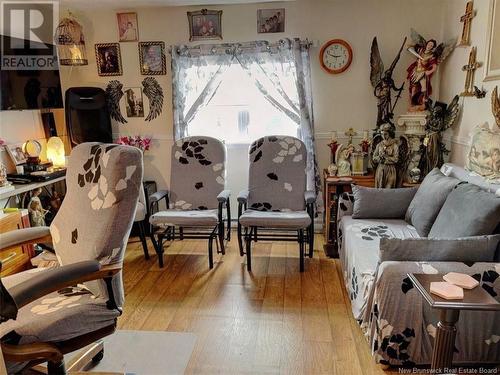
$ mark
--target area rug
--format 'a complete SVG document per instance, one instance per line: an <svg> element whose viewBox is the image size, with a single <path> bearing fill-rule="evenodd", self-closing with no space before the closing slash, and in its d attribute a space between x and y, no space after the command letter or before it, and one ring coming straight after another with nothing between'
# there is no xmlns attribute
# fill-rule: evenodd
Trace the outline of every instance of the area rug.
<svg viewBox="0 0 500 375"><path fill-rule="evenodd" d="M135 331L119 330L104 339L104 357L98 365L88 370L90 373L95 372L120 372L128 374L167 375L183 374L184 373L193 351L196 340L196 335L189 333L163 332L147 331Z"/></svg>

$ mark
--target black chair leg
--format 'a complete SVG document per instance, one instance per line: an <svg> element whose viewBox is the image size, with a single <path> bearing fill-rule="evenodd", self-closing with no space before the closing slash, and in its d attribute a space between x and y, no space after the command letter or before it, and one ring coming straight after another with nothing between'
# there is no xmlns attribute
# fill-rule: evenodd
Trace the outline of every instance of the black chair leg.
<svg viewBox="0 0 500 375"><path fill-rule="evenodd" d="M314 224L311 223L311 225L309 229L309 258L313 258L314 244Z"/></svg>
<svg viewBox="0 0 500 375"><path fill-rule="evenodd" d="M251 269L251 247L252 235L252 231L251 229L249 234L248 232L245 237L246 246L247 264L247 269L250 273Z"/></svg>
<svg viewBox="0 0 500 375"><path fill-rule="evenodd" d="M304 272L304 247L305 249L304 234L303 229L300 229L299 232L299 236L298 234L299 239L300 259L300 272Z"/></svg>
<svg viewBox="0 0 500 375"><path fill-rule="evenodd" d="M213 267L213 237L214 236L210 235L208 245L208 250L209 264L209 268L212 269Z"/></svg>
<svg viewBox="0 0 500 375"><path fill-rule="evenodd" d="M224 235L225 231L225 225L224 221L221 221L218 226L218 237L221 249L222 256L223 255L225 255Z"/></svg>
<svg viewBox="0 0 500 375"><path fill-rule="evenodd" d="M65 367L64 361L57 362L53 362L49 361L48 363L47 361L47 370L48 374L53 375L66 375L67 373Z"/></svg>
<svg viewBox="0 0 500 375"><path fill-rule="evenodd" d="M242 227L238 220L237 229L238 244L239 248L240 256L242 256L244 255L243 244L243 238Z"/></svg>
<svg viewBox="0 0 500 375"><path fill-rule="evenodd" d="M139 221L141 222L138 222L139 231L139 235L142 245L144 253L145 259L148 260L150 259L150 256L149 256L147 243L145 233L144 221Z"/></svg>
<svg viewBox="0 0 500 375"><path fill-rule="evenodd" d="M162 233L158 235L158 240L156 243L155 250L157 254L160 268L163 268L164 264L163 255L163 235Z"/></svg>

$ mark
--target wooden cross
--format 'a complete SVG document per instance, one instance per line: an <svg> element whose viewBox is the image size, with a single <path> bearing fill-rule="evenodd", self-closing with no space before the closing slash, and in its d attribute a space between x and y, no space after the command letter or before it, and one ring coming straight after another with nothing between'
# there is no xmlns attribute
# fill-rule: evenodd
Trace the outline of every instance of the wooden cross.
<svg viewBox="0 0 500 375"><path fill-rule="evenodd" d="M469 55L469 59L468 64L463 66L462 70L466 72L466 76L464 88L464 92L461 93L460 96L474 96L474 76L475 70L481 66L481 63L476 62L477 48L473 47Z"/></svg>
<svg viewBox="0 0 500 375"><path fill-rule="evenodd" d="M461 38L459 45L466 46L470 44L469 42L471 25L472 19L475 16L473 6L473 1L469 1L468 3L467 1L465 13L460 19L460 22L464 23Z"/></svg>

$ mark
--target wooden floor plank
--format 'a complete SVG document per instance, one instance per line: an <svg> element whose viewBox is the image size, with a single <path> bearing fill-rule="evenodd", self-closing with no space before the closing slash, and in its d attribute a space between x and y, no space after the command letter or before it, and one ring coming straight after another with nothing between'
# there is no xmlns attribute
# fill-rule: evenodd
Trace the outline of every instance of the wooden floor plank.
<svg viewBox="0 0 500 375"><path fill-rule="evenodd" d="M141 245L135 240L129 244L124 262L124 280L126 299L123 316L119 318L119 329L193 332L197 339L186 373L193 374L347 374L380 375L386 373L372 361L367 342L352 315L348 297L343 286L340 263L326 257L323 252L323 237L317 234L313 259L306 258L304 274L299 272L299 255L297 242L259 242L253 245L252 272L246 271L246 258L239 255L236 236L227 244L226 255L214 255L215 266L211 271L208 267L207 241L186 241L170 243L164 256L165 268L159 269L156 254L148 261L144 260Z"/></svg>

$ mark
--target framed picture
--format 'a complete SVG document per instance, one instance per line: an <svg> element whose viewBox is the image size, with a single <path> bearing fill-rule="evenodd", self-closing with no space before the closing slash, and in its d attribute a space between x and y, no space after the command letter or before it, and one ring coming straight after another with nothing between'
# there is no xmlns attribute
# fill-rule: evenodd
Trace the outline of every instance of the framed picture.
<svg viewBox="0 0 500 375"><path fill-rule="evenodd" d="M139 42L139 46L140 68L142 75L165 75L166 72L165 46L164 42Z"/></svg>
<svg viewBox="0 0 500 375"><path fill-rule="evenodd" d="M27 162L28 156L23 150L23 144L21 143L19 144L13 144L5 145L5 147L11 158L13 162L16 166Z"/></svg>
<svg viewBox="0 0 500 375"><path fill-rule="evenodd" d="M279 9L259 9L257 12L257 29L258 33L279 33L285 31L285 11L284 7Z"/></svg>
<svg viewBox="0 0 500 375"><path fill-rule="evenodd" d="M122 69L121 57L120 50L120 45L117 43L106 43L102 44L95 44L96 60L98 71L99 76L118 76L123 74Z"/></svg>
<svg viewBox="0 0 500 375"><path fill-rule="evenodd" d="M190 41L209 40L223 39L222 36L222 27L221 23L222 15L222 11L217 11L202 9L201 11L187 12L189 24L190 37Z"/></svg>
<svg viewBox="0 0 500 375"><path fill-rule="evenodd" d="M133 12L126 13L117 13L117 19L119 35L119 42L133 42L138 41L139 37L138 26L137 13Z"/></svg>
<svg viewBox="0 0 500 375"><path fill-rule="evenodd" d="M488 24L487 53L485 67L485 77L483 81L500 80L500 48L497 47L500 45L500 0L490 0L490 10Z"/></svg>
<svg viewBox="0 0 500 375"><path fill-rule="evenodd" d="M139 87L133 87L129 88L126 88L124 91L125 102L127 117L144 117L144 106L143 102L142 89Z"/></svg>

